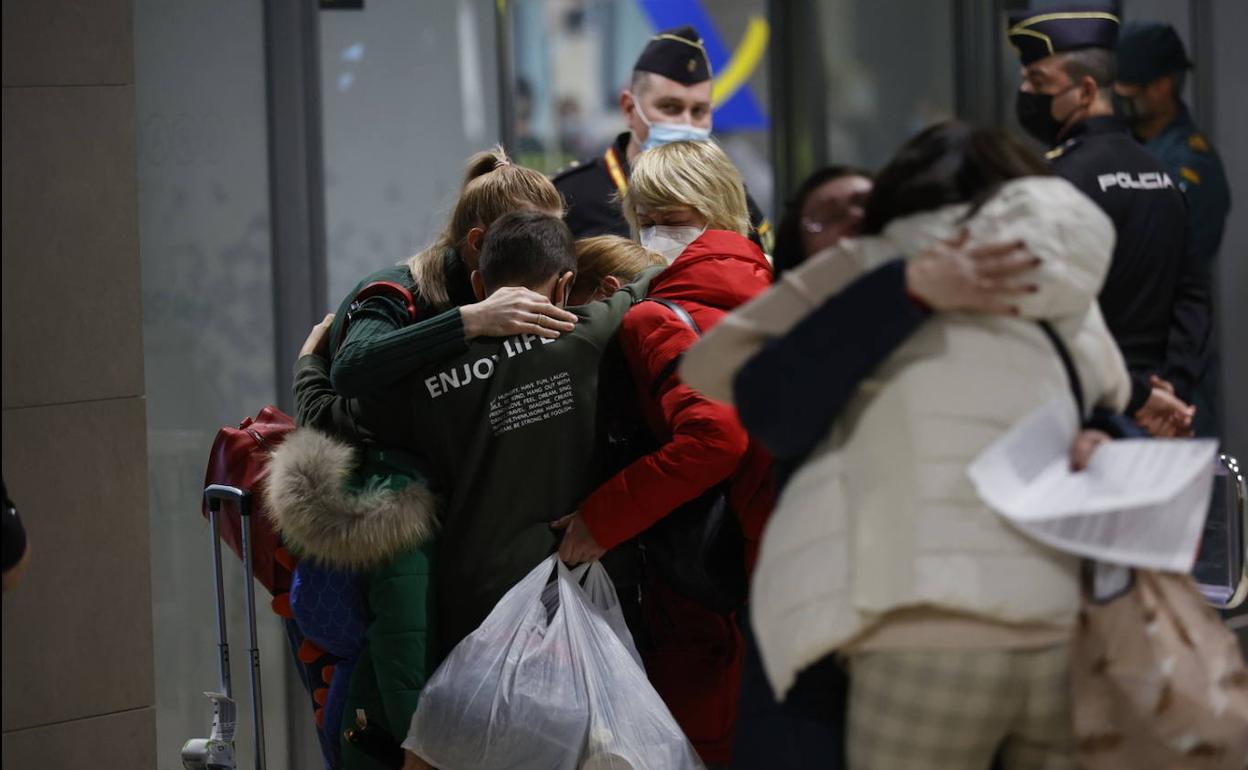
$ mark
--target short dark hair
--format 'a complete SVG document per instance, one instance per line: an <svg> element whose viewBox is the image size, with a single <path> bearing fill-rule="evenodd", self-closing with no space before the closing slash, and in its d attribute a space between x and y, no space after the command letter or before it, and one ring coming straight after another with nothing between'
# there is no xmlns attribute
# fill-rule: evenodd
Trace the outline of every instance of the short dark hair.
<svg viewBox="0 0 1248 770"><path fill-rule="evenodd" d="M508 286L536 287L553 277L576 271L576 256L573 236L563 220L547 213L528 210L512 211L501 217L489 226L481 251L479 267L483 284L489 291Z"/></svg>
<svg viewBox="0 0 1248 770"><path fill-rule="evenodd" d="M876 178L874 188L866 206L860 232L869 235L879 234L894 219L958 203L971 203L968 218L1006 182L1019 177L1049 175L1051 171L1045 162L1028 147L1003 130L977 127L958 121L947 121L929 127L905 143Z"/></svg>
<svg viewBox="0 0 1248 770"><path fill-rule="evenodd" d="M1109 49L1090 47L1061 52L1061 67L1075 85L1084 77L1091 77L1100 89L1111 87L1116 79L1117 65L1115 53Z"/></svg>

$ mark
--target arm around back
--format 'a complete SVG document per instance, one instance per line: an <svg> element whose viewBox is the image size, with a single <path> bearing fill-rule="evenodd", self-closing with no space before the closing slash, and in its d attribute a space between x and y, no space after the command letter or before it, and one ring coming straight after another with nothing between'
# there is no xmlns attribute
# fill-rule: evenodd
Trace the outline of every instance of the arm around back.
<svg viewBox="0 0 1248 770"><path fill-rule="evenodd" d="M860 383L922 324L931 313L912 300L906 292L905 263L899 259L881 266L825 301L784 335L771 339L737 371L734 385L735 399L742 423L777 459L794 460L804 457L826 433Z"/></svg>
<svg viewBox="0 0 1248 770"><path fill-rule="evenodd" d="M827 298L841 289L861 272L854 249L846 244L821 252L796 269L788 271L767 291L727 315L685 354L679 372L685 383L710 399L730 403L733 398L733 384L738 370L771 339L784 334Z"/></svg>
<svg viewBox="0 0 1248 770"><path fill-rule="evenodd" d="M352 313L351 322L341 344L333 355L330 377L334 390L343 396L352 397L367 395L385 386L393 384L424 366L461 352L466 346L462 317L458 308L453 308L427 319L411 324L408 309L402 300L392 295L378 295L365 299Z"/></svg>

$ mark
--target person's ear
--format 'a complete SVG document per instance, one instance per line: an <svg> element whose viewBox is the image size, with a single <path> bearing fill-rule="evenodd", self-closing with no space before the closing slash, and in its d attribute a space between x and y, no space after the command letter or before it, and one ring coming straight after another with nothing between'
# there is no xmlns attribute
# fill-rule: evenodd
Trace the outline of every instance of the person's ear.
<svg viewBox="0 0 1248 770"><path fill-rule="evenodd" d="M623 284L619 278L613 275L609 275L600 281L600 289L606 297L610 297L621 288Z"/></svg>
<svg viewBox="0 0 1248 770"><path fill-rule="evenodd" d="M619 97L619 105L622 113L626 120L633 118L632 111L635 105L636 98L628 87L621 90Z"/></svg>
<svg viewBox="0 0 1248 770"><path fill-rule="evenodd" d="M478 226L470 229L465 238L464 247L461 251L461 258L467 267L471 270L476 270L479 266L480 258L480 254L485 234L484 228Z"/></svg>
<svg viewBox="0 0 1248 770"><path fill-rule="evenodd" d="M484 300L487 296L484 283L481 274L479 270L473 270L470 276L470 279L475 297L479 301Z"/></svg>
<svg viewBox="0 0 1248 770"><path fill-rule="evenodd" d="M1080 82L1080 93L1079 94L1081 106L1087 107L1093 104L1098 97L1099 91L1099 87L1094 78L1090 76L1084 76Z"/></svg>
<svg viewBox="0 0 1248 770"><path fill-rule="evenodd" d="M551 301L555 306L564 307L570 294L572 284L575 278L575 273L572 271L567 271L558 279L552 291Z"/></svg>

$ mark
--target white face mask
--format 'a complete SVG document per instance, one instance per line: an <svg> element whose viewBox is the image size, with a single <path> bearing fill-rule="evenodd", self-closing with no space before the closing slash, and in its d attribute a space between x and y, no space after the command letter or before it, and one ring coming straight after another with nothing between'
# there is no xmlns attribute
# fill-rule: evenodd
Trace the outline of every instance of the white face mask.
<svg viewBox="0 0 1248 770"><path fill-rule="evenodd" d="M634 111L640 119L648 128L648 134L646 140L641 143L643 151L674 142L682 141L703 142L710 140L711 129L697 127L687 124L679 123L651 122L641 108L639 102L634 102Z"/></svg>
<svg viewBox="0 0 1248 770"><path fill-rule="evenodd" d="M660 225L640 228L639 237L641 245L645 248L661 255L671 264L684 251L687 246L699 238L706 228L699 228L695 226L664 226Z"/></svg>

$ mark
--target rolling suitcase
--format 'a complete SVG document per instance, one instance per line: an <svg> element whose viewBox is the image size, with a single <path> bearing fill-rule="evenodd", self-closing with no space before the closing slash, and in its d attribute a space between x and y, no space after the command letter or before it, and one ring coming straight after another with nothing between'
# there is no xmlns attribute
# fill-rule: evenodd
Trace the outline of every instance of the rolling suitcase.
<svg viewBox="0 0 1248 770"><path fill-rule="evenodd" d="M1239 608L1248 597L1248 485L1237 459L1229 454L1221 454L1218 459L1209 511L1203 530L1199 551L1192 574L1209 604L1221 610L1233 610Z"/></svg>
<svg viewBox="0 0 1248 770"><path fill-rule="evenodd" d="M253 534L250 492L236 487L211 483L203 493L209 510L216 609L219 663L219 688L217 692L205 692L214 705L213 727L209 737L188 740L181 753L185 770L237 770L234 755L234 739L237 711L233 693L224 601L224 593L220 539L220 508L223 500L237 503L241 519L241 542L244 574L248 577L244 594L248 621L252 726L255 748L254 770L265 770L265 752L259 655L254 592L251 578L253 574L252 553Z"/></svg>

